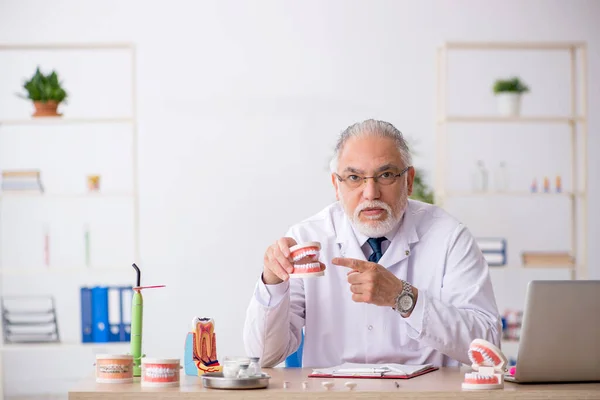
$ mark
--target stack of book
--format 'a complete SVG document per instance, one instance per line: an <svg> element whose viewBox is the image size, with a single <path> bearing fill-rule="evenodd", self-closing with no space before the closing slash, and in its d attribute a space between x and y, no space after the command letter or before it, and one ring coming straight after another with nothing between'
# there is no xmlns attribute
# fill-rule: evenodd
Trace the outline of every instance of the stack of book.
<svg viewBox="0 0 600 400"><path fill-rule="evenodd" d="M4 343L47 343L60 341L54 298L50 296L23 296L19 297L15 296L1 298L2 318L4 338Z"/></svg>
<svg viewBox="0 0 600 400"><path fill-rule="evenodd" d="M575 258L567 252L523 252L522 257L523 263L525 267L567 267L575 265Z"/></svg>
<svg viewBox="0 0 600 400"><path fill-rule="evenodd" d="M28 192L43 193L44 189L41 180L40 171L34 170L6 170L2 172L2 178L1 187L2 191L9 191Z"/></svg>
<svg viewBox="0 0 600 400"><path fill-rule="evenodd" d="M503 316L504 323L503 330L503 340L512 341L518 341L520 338L523 316L523 312L520 310L506 310Z"/></svg>
<svg viewBox="0 0 600 400"><path fill-rule="evenodd" d="M507 243L506 239L502 238L477 238L476 240L479 247L483 255L489 266L502 266L506 265L507 261Z"/></svg>

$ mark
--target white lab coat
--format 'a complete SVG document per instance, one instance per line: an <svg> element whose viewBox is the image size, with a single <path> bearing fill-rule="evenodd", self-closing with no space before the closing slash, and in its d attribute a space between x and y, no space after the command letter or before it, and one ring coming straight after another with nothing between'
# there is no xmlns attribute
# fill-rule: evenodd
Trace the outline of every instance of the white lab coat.
<svg viewBox="0 0 600 400"><path fill-rule="evenodd" d="M265 285L259 277L248 307L243 335L247 356L261 357L261 364L266 367L277 365L297 350L301 339L301 329L305 328L303 367L331 367L345 362L421 364L430 363L439 366L470 364L467 353L471 340L481 338L500 346L501 323L486 262L473 237L465 226L438 207L410 199L404 217L379 263L400 278L409 282L420 291L416 307L407 319L388 307L353 302L347 278L348 268L331 264L333 257L345 257L367 260L354 231L339 202L334 203L312 217L292 227L286 235L299 242L318 241L322 244L320 259L327 267L324 277L295 279L275 285Z"/></svg>

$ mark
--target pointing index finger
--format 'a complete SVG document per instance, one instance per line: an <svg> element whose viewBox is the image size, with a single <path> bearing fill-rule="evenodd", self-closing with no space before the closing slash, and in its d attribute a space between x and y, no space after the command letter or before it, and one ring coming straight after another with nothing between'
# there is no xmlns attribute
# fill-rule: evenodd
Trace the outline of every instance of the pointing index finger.
<svg viewBox="0 0 600 400"><path fill-rule="evenodd" d="M350 268L357 271L361 272L366 270L369 264L365 261L349 258L343 258L337 257L332 260L333 264L342 266Z"/></svg>

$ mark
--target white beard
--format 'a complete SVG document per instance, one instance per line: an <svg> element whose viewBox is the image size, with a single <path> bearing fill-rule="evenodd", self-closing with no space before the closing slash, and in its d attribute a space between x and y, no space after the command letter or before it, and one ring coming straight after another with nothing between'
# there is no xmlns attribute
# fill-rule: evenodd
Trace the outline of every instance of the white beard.
<svg viewBox="0 0 600 400"><path fill-rule="evenodd" d="M351 215L346 208L341 192L339 196L345 211L353 226L361 233L371 238L376 238L385 236L392 232L402 218L408 203L408 196L404 187L396 205L397 215L394 215L391 206L382 201L376 200L363 202L358 205ZM359 213L366 208L381 208L385 210L387 214L386 218L382 221L368 221L370 222L360 221Z"/></svg>

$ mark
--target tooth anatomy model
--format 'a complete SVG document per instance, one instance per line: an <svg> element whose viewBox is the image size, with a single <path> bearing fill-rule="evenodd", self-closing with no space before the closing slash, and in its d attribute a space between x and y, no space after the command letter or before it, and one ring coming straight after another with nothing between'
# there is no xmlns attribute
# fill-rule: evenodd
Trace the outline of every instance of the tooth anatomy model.
<svg viewBox="0 0 600 400"><path fill-rule="evenodd" d="M503 353L496 346L489 342L481 339L474 339L471 344L468 353L469 358L472 363L472 368L475 372L466 373L462 385L462 389L475 390L500 389L504 387L504 376L507 360Z"/></svg>
<svg viewBox="0 0 600 400"><path fill-rule="evenodd" d="M186 375L199 376L209 372L222 372L222 367L217 360L216 337L213 319L195 317L192 322L192 330L187 335L185 345L184 363Z"/></svg>

